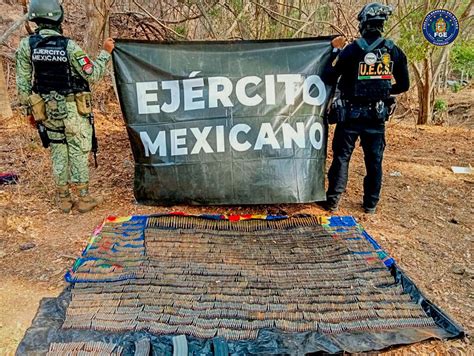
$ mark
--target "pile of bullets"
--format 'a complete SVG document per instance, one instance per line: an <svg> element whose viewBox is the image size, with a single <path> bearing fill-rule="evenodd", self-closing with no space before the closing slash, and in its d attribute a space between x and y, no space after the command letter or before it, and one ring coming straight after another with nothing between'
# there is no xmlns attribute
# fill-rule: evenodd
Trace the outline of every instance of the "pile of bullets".
<svg viewBox="0 0 474 356"><path fill-rule="evenodd" d="M122 347L112 343L96 342L72 342L68 343L51 343L47 356L62 356L66 355L71 356L88 356L103 355L118 356L122 355L123 350Z"/></svg>
<svg viewBox="0 0 474 356"><path fill-rule="evenodd" d="M286 332L315 331L328 334L357 331L382 330L407 327L432 327L434 322L410 298L395 281L370 242L361 236L361 231L356 228L340 232L323 227L319 218L309 217L273 221L255 220L234 222L179 216L150 217L142 232L131 229L125 237L117 226L105 228L102 232L102 242L107 241L108 249L100 250L100 240L93 252L114 269L118 265L126 266L121 273L132 273L132 278L104 283L100 282L77 283L72 290L72 300L66 312L65 328L102 330L111 332L146 331L156 334L186 334L201 338L223 337L230 340L256 339L259 329L276 328ZM84 274L100 274L100 268L110 268L95 262ZM103 273L118 273L116 269Z"/></svg>

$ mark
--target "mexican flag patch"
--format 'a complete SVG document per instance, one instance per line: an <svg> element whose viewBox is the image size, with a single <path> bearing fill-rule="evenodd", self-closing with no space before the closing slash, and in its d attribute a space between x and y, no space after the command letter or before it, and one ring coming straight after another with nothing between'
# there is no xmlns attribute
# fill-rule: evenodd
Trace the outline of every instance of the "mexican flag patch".
<svg viewBox="0 0 474 356"><path fill-rule="evenodd" d="M93 64L91 60L86 56L84 56L78 59L78 62L81 66L83 71L87 74L91 74L93 71Z"/></svg>
<svg viewBox="0 0 474 356"><path fill-rule="evenodd" d="M79 58L78 61L81 66L84 66L91 63L90 59L86 56Z"/></svg>

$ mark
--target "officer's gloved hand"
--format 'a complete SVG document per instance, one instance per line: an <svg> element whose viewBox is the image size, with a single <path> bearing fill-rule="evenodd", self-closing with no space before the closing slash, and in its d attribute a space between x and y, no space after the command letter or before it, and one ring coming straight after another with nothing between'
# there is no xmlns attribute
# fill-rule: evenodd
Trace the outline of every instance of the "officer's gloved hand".
<svg viewBox="0 0 474 356"><path fill-rule="evenodd" d="M104 41L103 48L104 50L111 54L114 49L115 46L114 41L112 38L108 38Z"/></svg>
<svg viewBox="0 0 474 356"><path fill-rule="evenodd" d="M333 48L342 49L345 45L347 41L345 37L343 36L339 36L335 38L331 41L331 44Z"/></svg>

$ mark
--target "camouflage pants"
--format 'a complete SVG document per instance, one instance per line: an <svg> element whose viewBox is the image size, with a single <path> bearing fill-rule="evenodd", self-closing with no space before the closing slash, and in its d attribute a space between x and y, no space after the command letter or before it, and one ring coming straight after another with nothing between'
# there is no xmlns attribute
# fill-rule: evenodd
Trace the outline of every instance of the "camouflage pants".
<svg viewBox="0 0 474 356"><path fill-rule="evenodd" d="M89 153L91 149L92 135L92 128L88 118L79 114L75 102L68 102L67 107L68 115L66 119L60 120L49 119L45 121L45 126L52 129L59 130L64 129L64 134L61 133L48 131L49 139L58 140L66 139L66 144L56 143L51 143L50 148L53 174L56 185L61 186L71 183L89 183L89 170L88 163Z"/></svg>

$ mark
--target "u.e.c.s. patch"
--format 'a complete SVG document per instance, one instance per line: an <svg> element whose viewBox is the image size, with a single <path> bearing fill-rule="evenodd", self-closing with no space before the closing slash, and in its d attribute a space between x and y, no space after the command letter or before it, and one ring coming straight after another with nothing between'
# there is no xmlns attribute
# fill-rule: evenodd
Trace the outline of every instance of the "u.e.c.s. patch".
<svg viewBox="0 0 474 356"><path fill-rule="evenodd" d="M369 60L366 60L370 58L365 58L365 61L359 63L358 76L358 80L383 79L391 80L393 77L392 71L393 69L393 61L391 61L390 54L386 53L381 56L380 61L373 61L374 57Z"/></svg>

